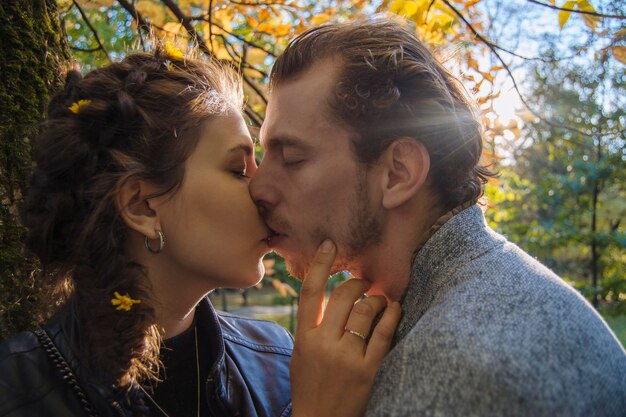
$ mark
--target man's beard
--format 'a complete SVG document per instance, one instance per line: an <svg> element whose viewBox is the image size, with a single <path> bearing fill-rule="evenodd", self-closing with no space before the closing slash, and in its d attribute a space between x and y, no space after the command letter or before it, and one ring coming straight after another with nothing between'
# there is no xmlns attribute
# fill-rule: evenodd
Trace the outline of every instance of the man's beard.
<svg viewBox="0 0 626 417"><path fill-rule="evenodd" d="M338 230L328 230L328 226L331 222L321 222L317 224L310 234L309 241L314 242L319 246L325 239L331 239L337 247L338 253L330 274L345 270L349 270L354 261L365 249L380 243L382 239L382 230L383 216L381 210L374 210L370 207L369 194L367 189L366 170L359 172L359 178L355 193L348 210L348 223ZM313 260L314 253L309 256L305 253L301 253L306 256L295 258L285 258L285 263L288 271L291 275L300 279L304 279L309 270Z"/></svg>

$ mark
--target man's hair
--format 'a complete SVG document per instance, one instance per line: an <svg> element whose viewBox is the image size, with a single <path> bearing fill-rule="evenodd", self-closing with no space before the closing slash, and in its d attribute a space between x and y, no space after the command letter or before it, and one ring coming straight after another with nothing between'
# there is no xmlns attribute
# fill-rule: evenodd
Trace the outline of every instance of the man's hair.
<svg viewBox="0 0 626 417"><path fill-rule="evenodd" d="M398 23L388 20L376 19L371 21L327 25L308 30L294 39L275 63L270 76L270 88L275 88L283 82L293 79L321 60L330 59L339 61L340 68L334 93L328 100L329 113L354 133L354 151L358 159L365 164L374 163L385 149L395 140L402 137L414 138L424 144L430 154L431 166L429 180L433 190L437 193L444 208L450 209L467 201L475 201L483 194L483 186L492 174L487 168L479 165L482 149L481 127L460 82L441 65L423 43L412 33Z"/></svg>

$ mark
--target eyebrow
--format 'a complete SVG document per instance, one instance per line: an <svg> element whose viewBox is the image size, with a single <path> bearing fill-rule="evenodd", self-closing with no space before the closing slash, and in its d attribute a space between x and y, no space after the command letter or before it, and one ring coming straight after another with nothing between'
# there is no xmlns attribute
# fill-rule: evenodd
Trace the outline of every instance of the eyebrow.
<svg viewBox="0 0 626 417"><path fill-rule="evenodd" d="M262 140L261 143L267 149L274 149L284 147L291 147L303 149L307 149L310 148L310 145L297 138L288 136L276 136L270 138L266 140Z"/></svg>
<svg viewBox="0 0 626 417"><path fill-rule="evenodd" d="M231 154L235 153L239 151L244 151L247 157L248 156L253 154L253 149L251 145L246 143L241 143L228 150L229 154Z"/></svg>

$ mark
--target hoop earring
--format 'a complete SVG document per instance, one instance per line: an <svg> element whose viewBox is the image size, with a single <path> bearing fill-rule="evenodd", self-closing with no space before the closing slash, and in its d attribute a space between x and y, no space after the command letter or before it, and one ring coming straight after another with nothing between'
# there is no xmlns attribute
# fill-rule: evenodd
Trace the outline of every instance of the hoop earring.
<svg viewBox="0 0 626 417"><path fill-rule="evenodd" d="M163 249L165 245L165 236L163 232L157 229L155 229L155 231L158 235L159 242L159 246L158 249L154 249L150 246L149 241L149 239L146 235L144 241L146 249L150 252L154 254L156 254L160 253Z"/></svg>

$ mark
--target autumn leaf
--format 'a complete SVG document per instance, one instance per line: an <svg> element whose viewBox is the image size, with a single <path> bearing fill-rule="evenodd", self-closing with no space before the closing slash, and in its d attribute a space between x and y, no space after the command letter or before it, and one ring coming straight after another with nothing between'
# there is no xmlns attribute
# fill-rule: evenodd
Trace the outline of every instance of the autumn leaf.
<svg viewBox="0 0 626 417"><path fill-rule="evenodd" d="M278 36L285 36L289 34L291 26L288 24L279 24L275 29L275 34Z"/></svg>
<svg viewBox="0 0 626 417"><path fill-rule="evenodd" d="M311 19L311 25L313 26L317 26L325 23L330 20L330 16L326 13L322 13L315 16Z"/></svg>
<svg viewBox="0 0 626 417"><path fill-rule="evenodd" d="M258 17L260 21L262 21L267 20L270 16L270 14L268 10L266 9L261 9L258 14Z"/></svg>
<svg viewBox="0 0 626 417"><path fill-rule="evenodd" d="M617 46L613 46L611 49L613 55L617 60L623 64L626 64L626 46L619 45Z"/></svg>
<svg viewBox="0 0 626 417"><path fill-rule="evenodd" d="M598 16L587 14L581 14L582 18L588 28L589 27L593 32L601 18ZM586 0L578 0L578 6L579 10L583 11L592 12L596 12L595 8Z"/></svg>
<svg viewBox="0 0 626 417"><path fill-rule="evenodd" d="M570 16L571 12L572 11L566 10L560 10L558 14L559 25L561 29L562 29L567 22ZM567 9L573 9L577 2L573 1L567 1L563 4L562 8Z"/></svg>
<svg viewBox="0 0 626 417"><path fill-rule="evenodd" d="M247 51L246 56L246 60L249 64L254 66L259 65L263 63L267 56L266 52L258 48L249 48Z"/></svg>
<svg viewBox="0 0 626 417"><path fill-rule="evenodd" d="M257 27L257 31L259 32L263 32L269 34L274 34L275 30L273 26L267 23L262 23Z"/></svg>
<svg viewBox="0 0 626 417"><path fill-rule="evenodd" d="M478 66L478 64L476 60L471 57L469 57L468 60L468 66L476 71L479 71Z"/></svg>
<svg viewBox="0 0 626 417"><path fill-rule="evenodd" d="M253 29L257 27L259 23L254 17L250 16L246 16L246 21L249 27Z"/></svg>
<svg viewBox="0 0 626 417"><path fill-rule="evenodd" d="M463 7L466 8L470 7L480 2L482 0L470 0L466 2Z"/></svg>
<svg viewBox="0 0 626 417"><path fill-rule="evenodd" d="M621 39L621 38L626 36L626 28L616 31L613 37L616 41Z"/></svg>

